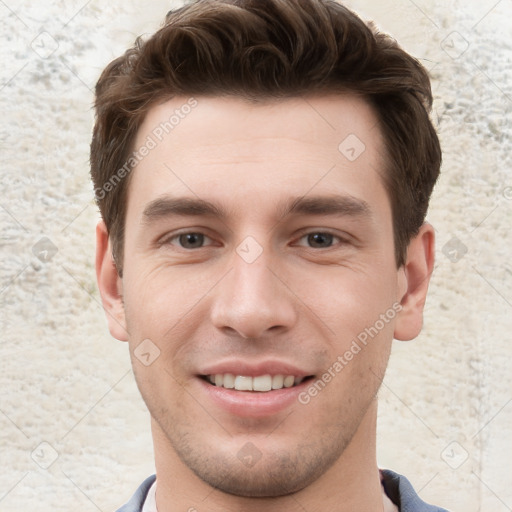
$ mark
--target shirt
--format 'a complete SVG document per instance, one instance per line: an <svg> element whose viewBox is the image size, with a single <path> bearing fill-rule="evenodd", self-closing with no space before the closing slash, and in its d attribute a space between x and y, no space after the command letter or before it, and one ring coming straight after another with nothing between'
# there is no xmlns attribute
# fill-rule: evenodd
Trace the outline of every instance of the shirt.
<svg viewBox="0 0 512 512"><path fill-rule="evenodd" d="M448 512L447 510L436 506L430 505L421 500L406 477L398 474L390 470L380 470L381 482L386 494L397 507L400 512ZM156 475L152 475L143 482L129 501L116 512L143 512L156 510L155 499L155 487Z"/></svg>
<svg viewBox="0 0 512 512"><path fill-rule="evenodd" d="M147 495L142 508L142 512L157 512L156 499L156 478L152 484L148 491Z"/></svg>
<svg viewBox="0 0 512 512"><path fill-rule="evenodd" d="M142 512L158 512L156 504L156 481L155 479L149 489L142 508ZM389 498L385 492L383 485L382 488L384 507L383 512L399 512L397 507Z"/></svg>

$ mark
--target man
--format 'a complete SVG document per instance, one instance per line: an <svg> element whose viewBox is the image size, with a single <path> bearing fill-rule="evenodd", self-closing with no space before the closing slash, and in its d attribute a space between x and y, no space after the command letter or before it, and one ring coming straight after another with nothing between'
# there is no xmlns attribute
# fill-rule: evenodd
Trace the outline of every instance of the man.
<svg viewBox="0 0 512 512"><path fill-rule="evenodd" d="M443 510L423 503L405 478L376 466L377 393L384 375L393 338L408 340L418 336L434 255L434 231L424 220L441 161L439 142L428 116L432 101L429 79L423 67L390 39L337 3L318 0L225 0L195 2L168 14L164 27L145 42L141 41L105 69L96 87L96 121L91 148L92 177L102 217L97 229L97 279L112 336L128 343L137 384L151 415L156 474L146 480L122 511L422 511Z"/></svg>

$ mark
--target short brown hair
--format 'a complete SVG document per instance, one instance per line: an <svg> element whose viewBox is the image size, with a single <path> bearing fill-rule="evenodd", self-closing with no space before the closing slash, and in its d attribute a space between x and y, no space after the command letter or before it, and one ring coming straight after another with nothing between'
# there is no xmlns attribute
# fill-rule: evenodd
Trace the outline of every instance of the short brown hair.
<svg viewBox="0 0 512 512"><path fill-rule="evenodd" d="M177 95L231 95L253 100L277 99L311 94L352 92L363 96L374 109L379 120L387 151L384 181L392 206L395 251L397 266L404 264L408 243L424 222L430 196L440 171L441 153L438 137L429 118L432 102L430 81L425 67L399 47L394 39L378 31L372 23L366 24L355 14L335 1L325 0L200 0L168 13L163 27L147 40L137 39L134 46L106 67L96 85L96 118L90 152L91 173L96 192L96 199L113 244L113 257L122 276L123 245L129 175L126 163L132 151L136 134L149 109L156 104Z"/></svg>

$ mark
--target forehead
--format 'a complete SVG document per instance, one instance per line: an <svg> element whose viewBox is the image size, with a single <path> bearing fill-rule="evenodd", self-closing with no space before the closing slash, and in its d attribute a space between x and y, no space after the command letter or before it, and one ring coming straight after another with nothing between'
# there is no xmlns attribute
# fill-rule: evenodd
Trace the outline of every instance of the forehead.
<svg viewBox="0 0 512 512"><path fill-rule="evenodd" d="M279 194L286 190L288 196L302 196L314 188L316 192L336 191L357 197L362 192L384 193L382 177L384 170L385 151L376 115L368 103L356 95L343 94L282 99L255 103L233 97L176 97L150 109L137 134L134 146L136 152L147 146L151 148L135 167L130 183L129 202L143 208L144 203L160 194L171 193L178 195L211 195L222 201L233 200L235 191L238 198L258 197L276 201Z"/></svg>
<svg viewBox="0 0 512 512"><path fill-rule="evenodd" d="M363 143L370 138L380 138L377 118L374 110L362 96L347 93L316 96L295 97L278 99L263 99L252 102L234 96L216 97L187 97L179 96L150 108L138 132L136 146L143 142L142 137L151 134L155 141L179 144L181 138L193 136L202 140L208 138L212 141L227 142L226 137L232 140L234 131L241 136L250 136L255 140L261 137L294 139L301 141L318 142L319 137L334 150L338 150L338 145L345 136L351 134L358 136Z"/></svg>

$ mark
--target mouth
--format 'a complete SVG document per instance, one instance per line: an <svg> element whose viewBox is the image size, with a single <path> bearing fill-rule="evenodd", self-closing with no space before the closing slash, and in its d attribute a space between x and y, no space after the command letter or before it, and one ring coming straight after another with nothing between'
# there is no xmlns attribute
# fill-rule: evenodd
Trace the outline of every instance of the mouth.
<svg viewBox="0 0 512 512"><path fill-rule="evenodd" d="M266 393L283 389L284 388L292 388L298 386L306 381L314 378L314 376L299 376L279 374L272 375L266 374L255 376L235 375L230 373L203 375L199 377L209 384L216 387L244 392L251 392Z"/></svg>
<svg viewBox="0 0 512 512"><path fill-rule="evenodd" d="M315 376L299 364L280 359L250 360L238 358L230 358L211 363L207 366L200 368L196 375L199 385L198 390L208 403L226 413L232 418L267 418L281 414L298 403L298 396L310 385Z"/></svg>

